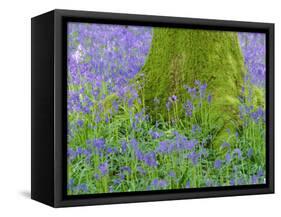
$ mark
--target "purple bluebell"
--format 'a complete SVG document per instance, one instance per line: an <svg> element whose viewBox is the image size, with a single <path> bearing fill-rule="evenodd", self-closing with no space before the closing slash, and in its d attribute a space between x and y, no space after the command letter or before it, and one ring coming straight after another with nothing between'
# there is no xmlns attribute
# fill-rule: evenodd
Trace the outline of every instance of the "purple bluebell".
<svg viewBox="0 0 281 217"><path fill-rule="evenodd" d="M207 100L209 104L212 102L212 95L208 95Z"/></svg>
<svg viewBox="0 0 281 217"><path fill-rule="evenodd" d="M199 154L194 151L191 152L191 153L187 155L187 158L190 159L193 165L197 165L198 163L198 159L199 161L200 154Z"/></svg>
<svg viewBox="0 0 281 217"><path fill-rule="evenodd" d="M170 111L171 107L171 105L172 105L170 101L167 101L166 104L167 111Z"/></svg>
<svg viewBox="0 0 281 217"><path fill-rule="evenodd" d="M100 179L100 175L97 173L96 172L93 176L94 179L99 180Z"/></svg>
<svg viewBox="0 0 281 217"><path fill-rule="evenodd" d="M194 107L191 101L188 100L184 105L185 113L187 117L191 117L192 116Z"/></svg>
<svg viewBox="0 0 281 217"><path fill-rule="evenodd" d="M233 156L236 155L237 155L237 156L239 160L242 156L242 153L240 149L238 148L237 148L233 150Z"/></svg>
<svg viewBox="0 0 281 217"><path fill-rule="evenodd" d="M231 155L228 151L225 156L225 159L227 163L230 163L231 161Z"/></svg>
<svg viewBox="0 0 281 217"><path fill-rule="evenodd" d="M195 133L200 133L201 131L201 127L199 125L195 124L193 125L192 126L191 132L194 134Z"/></svg>
<svg viewBox="0 0 281 217"><path fill-rule="evenodd" d="M131 168L128 166L124 166L119 169L123 172L131 173Z"/></svg>
<svg viewBox="0 0 281 217"><path fill-rule="evenodd" d="M113 182L114 185L119 185L121 182L121 180L119 179L114 179Z"/></svg>
<svg viewBox="0 0 281 217"><path fill-rule="evenodd" d="M265 34L261 33L253 33L239 32L238 35L241 48L243 53L244 59L244 61L249 73L249 80L254 84L260 87L265 85L265 74L266 70L265 63L266 49Z"/></svg>
<svg viewBox="0 0 281 217"><path fill-rule="evenodd" d="M206 148L201 148L200 153L199 151L200 156L208 157L209 154Z"/></svg>
<svg viewBox="0 0 281 217"><path fill-rule="evenodd" d="M83 148L79 147L76 149L77 156L78 155L79 155L83 154Z"/></svg>
<svg viewBox="0 0 281 217"><path fill-rule="evenodd" d="M152 180L151 184L154 188L158 189L156 188L165 188L167 186L167 182L166 181L162 179L157 179L157 178L153 180Z"/></svg>
<svg viewBox="0 0 281 217"><path fill-rule="evenodd" d="M258 176L254 175L252 176L251 177L251 184L257 184L258 182Z"/></svg>
<svg viewBox="0 0 281 217"><path fill-rule="evenodd" d="M249 148L247 154L247 155L249 158L252 157L253 153L253 148Z"/></svg>
<svg viewBox="0 0 281 217"><path fill-rule="evenodd" d="M75 152L72 148L68 148L67 152L67 156L70 161L71 161L76 158L77 155L76 150Z"/></svg>
<svg viewBox="0 0 281 217"><path fill-rule="evenodd" d="M125 153L127 149L127 143L124 139L123 141L122 139L121 146L122 153Z"/></svg>
<svg viewBox="0 0 281 217"><path fill-rule="evenodd" d="M205 182L205 185L208 187L212 187L214 184L212 180L211 179L207 179Z"/></svg>
<svg viewBox="0 0 281 217"><path fill-rule="evenodd" d="M230 144L226 142L225 142L221 144L221 148L223 149L224 148L230 148Z"/></svg>
<svg viewBox="0 0 281 217"><path fill-rule="evenodd" d="M161 137L162 135L162 134L156 131L150 130L149 132L151 136L153 139L157 139Z"/></svg>
<svg viewBox="0 0 281 217"><path fill-rule="evenodd" d="M162 180L159 180L158 184L160 188L165 188L167 186L167 182L165 180L161 179Z"/></svg>
<svg viewBox="0 0 281 217"><path fill-rule="evenodd" d="M103 163L99 165L99 169L101 173L103 176L107 174L108 172L108 163L106 162L104 163Z"/></svg>
<svg viewBox="0 0 281 217"><path fill-rule="evenodd" d="M93 146L99 150L99 151L105 149L105 140L102 138L96 138L98 139L94 139L93 142Z"/></svg>
<svg viewBox="0 0 281 217"><path fill-rule="evenodd" d="M157 165L156 154L154 152L150 152L144 155L144 161L148 166L152 167L156 167L158 164Z"/></svg>
<svg viewBox="0 0 281 217"><path fill-rule="evenodd" d="M166 140L159 142L159 146L157 147L156 151L162 153L167 153L171 150L169 149L170 145L170 141Z"/></svg>
<svg viewBox="0 0 281 217"><path fill-rule="evenodd" d="M84 121L79 119L77 122L77 125L80 127L82 127L84 122L82 122Z"/></svg>
<svg viewBox="0 0 281 217"><path fill-rule="evenodd" d="M108 147L107 150L108 155L109 154L113 154L117 152L117 148L115 147L111 148L113 147Z"/></svg>
<svg viewBox="0 0 281 217"><path fill-rule="evenodd" d="M88 192L88 188L87 184L83 183L76 186L78 193L80 191L84 192Z"/></svg>
<svg viewBox="0 0 281 217"><path fill-rule="evenodd" d="M222 166L222 161L218 159L216 161L215 159L214 166L215 169L220 169Z"/></svg>
<svg viewBox="0 0 281 217"><path fill-rule="evenodd" d="M204 97L206 91L207 85L205 82L204 84L200 85L199 90L199 92L201 97Z"/></svg>
<svg viewBox="0 0 281 217"><path fill-rule="evenodd" d="M190 181L187 181L185 185L185 188L190 188Z"/></svg>
<svg viewBox="0 0 281 217"><path fill-rule="evenodd" d="M186 141L185 142L184 146L185 144L185 149L190 150L194 148L198 143L198 140L194 139Z"/></svg>
<svg viewBox="0 0 281 217"><path fill-rule="evenodd" d="M176 95L172 95L171 98L172 103L173 102L177 101L177 96Z"/></svg>
<svg viewBox="0 0 281 217"><path fill-rule="evenodd" d="M170 178L171 177L175 177L176 175L174 171L172 169L169 173Z"/></svg>
<svg viewBox="0 0 281 217"><path fill-rule="evenodd" d="M192 98L192 99L196 98L197 94L197 92L196 88L188 88L188 92Z"/></svg>
<svg viewBox="0 0 281 217"><path fill-rule="evenodd" d="M264 171L261 169L259 169L257 173L257 176L260 177L264 176Z"/></svg>
<svg viewBox="0 0 281 217"><path fill-rule="evenodd" d="M231 179L229 184L232 186L236 185L235 184L235 179Z"/></svg>
<svg viewBox="0 0 281 217"><path fill-rule="evenodd" d="M74 188L74 183L75 185L74 180L72 177L71 180L70 178L67 185L67 189L72 192L73 192Z"/></svg>

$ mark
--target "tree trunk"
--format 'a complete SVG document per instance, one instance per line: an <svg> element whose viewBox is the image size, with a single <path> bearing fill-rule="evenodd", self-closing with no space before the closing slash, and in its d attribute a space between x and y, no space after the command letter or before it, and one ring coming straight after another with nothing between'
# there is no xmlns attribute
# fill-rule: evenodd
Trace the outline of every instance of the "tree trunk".
<svg viewBox="0 0 281 217"><path fill-rule="evenodd" d="M151 117L156 117L160 113L166 120L168 116L166 105L168 98L174 95L177 97L180 116L184 115L184 111L181 105L186 101L187 92L185 86L186 85L194 88L196 79L203 83L207 83L207 91L211 93L214 109L217 113L224 124L224 129L233 128L232 123L239 119L238 114L238 105L239 101L238 96L240 95L245 73L244 63L242 53L239 44L237 33L231 32L204 30L193 30L174 28L153 28L153 38L149 54L145 64L141 70L144 78L144 84L143 93L145 97L145 105ZM155 106L155 98L159 100L159 104Z"/></svg>

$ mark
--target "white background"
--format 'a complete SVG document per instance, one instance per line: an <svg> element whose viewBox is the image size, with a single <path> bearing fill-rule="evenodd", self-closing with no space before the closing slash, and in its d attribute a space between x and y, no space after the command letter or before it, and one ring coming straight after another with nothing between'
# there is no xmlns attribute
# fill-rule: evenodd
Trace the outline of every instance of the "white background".
<svg viewBox="0 0 281 217"><path fill-rule="evenodd" d="M281 101L279 97L281 90L280 62L281 12L278 0L249 1L243 0L208 0L204 1L200 0L172 0L168 1L160 0L74 0L47 0L43 1L33 0L6 1L2 0L0 4L0 115L0 142L1 146L0 153L0 216L69 216L163 216L237 216L277 216L281 214L280 187L280 167L281 159L279 146L281 139L280 127L281 123L279 110L281 110ZM30 200L30 93L30 18L55 8L129 13L204 18L234 20L269 22L276 22L276 46L276 65L276 143L276 195L245 196L222 198L145 203L72 208L54 209L34 201Z"/></svg>

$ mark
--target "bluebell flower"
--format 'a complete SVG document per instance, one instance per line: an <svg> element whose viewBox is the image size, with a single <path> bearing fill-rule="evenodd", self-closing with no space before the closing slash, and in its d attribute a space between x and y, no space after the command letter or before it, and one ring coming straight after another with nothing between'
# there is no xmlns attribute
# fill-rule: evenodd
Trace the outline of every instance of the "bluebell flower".
<svg viewBox="0 0 281 217"><path fill-rule="evenodd" d="M205 184L208 188L209 187L213 186L214 183L213 182L211 179L207 179L205 182Z"/></svg>
<svg viewBox="0 0 281 217"><path fill-rule="evenodd" d="M184 105L185 113L187 117L191 117L193 113L194 107L191 101L188 100Z"/></svg>
<svg viewBox="0 0 281 217"><path fill-rule="evenodd" d="M96 172L93 176L94 179L99 180L100 178L99 174L97 173Z"/></svg>
<svg viewBox="0 0 281 217"><path fill-rule="evenodd" d="M108 172L108 163L106 162L104 163L103 163L99 165L99 169L102 175L106 175Z"/></svg>
<svg viewBox="0 0 281 217"><path fill-rule="evenodd" d="M212 99L212 95L208 95L208 96L207 100L209 104L211 103Z"/></svg>
<svg viewBox="0 0 281 217"><path fill-rule="evenodd" d="M121 146L122 153L125 153L127 149L127 143L124 139L123 141L122 139Z"/></svg>
<svg viewBox="0 0 281 217"><path fill-rule="evenodd" d="M201 98L202 97L205 95L206 87L207 89L207 84L205 83L201 85L200 84L199 90Z"/></svg>
<svg viewBox="0 0 281 217"><path fill-rule="evenodd" d="M167 111L170 111L171 107L171 102L169 101L167 101L166 105Z"/></svg>
<svg viewBox="0 0 281 217"><path fill-rule="evenodd" d="M248 157L250 158L253 154L253 148L249 148L247 154Z"/></svg>
<svg viewBox="0 0 281 217"><path fill-rule="evenodd" d="M165 188L167 186L167 182L166 181L162 179L156 179L158 178L154 179L151 183L152 186L157 189L160 188Z"/></svg>
<svg viewBox="0 0 281 217"><path fill-rule="evenodd" d="M231 155L228 151L225 156L226 162L229 163L231 162Z"/></svg>
<svg viewBox="0 0 281 217"><path fill-rule="evenodd" d="M158 165L156 160L156 156L154 152L150 152L144 155L144 161L148 166L152 167L156 167Z"/></svg>
<svg viewBox="0 0 281 217"><path fill-rule="evenodd" d="M240 159L242 157L242 153L240 149L238 148L237 148L233 150L233 155L237 154L238 159Z"/></svg>
<svg viewBox="0 0 281 217"><path fill-rule="evenodd" d="M215 169L220 169L222 166L222 161L218 159L216 161L215 159L214 166Z"/></svg>
<svg viewBox="0 0 281 217"><path fill-rule="evenodd" d="M113 186L109 186L109 191L110 193L114 192L114 190Z"/></svg>
<svg viewBox="0 0 281 217"><path fill-rule="evenodd" d="M126 172L131 173L131 168L128 166L124 166L120 168L122 172Z"/></svg>
<svg viewBox="0 0 281 217"><path fill-rule="evenodd" d="M133 149L138 160L143 160L144 156L142 152L140 150L138 146L138 143L136 139L132 139L130 143L131 143Z"/></svg>
<svg viewBox="0 0 281 217"><path fill-rule="evenodd" d="M194 133L200 133L201 131L201 127L200 126L195 124L196 125L192 125L192 129L191 132Z"/></svg>
<svg viewBox="0 0 281 217"><path fill-rule="evenodd" d="M264 171L261 169L259 169L257 173L257 176L260 177L264 176Z"/></svg>
<svg viewBox="0 0 281 217"><path fill-rule="evenodd" d="M119 185L121 182L121 180L119 179L114 179L113 182L114 185Z"/></svg>
<svg viewBox="0 0 281 217"><path fill-rule="evenodd" d="M158 185L159 180L156 178L157 179L153 179L151 183L152 186L157 187Z"/></svg>
<svg viewBox="0 0 281 217"><path fill-rule="evenodd" d="M70 179L69 180L69 181L67 185L67 189L71 191L72 192L74 188L74 179L72 178Z"/></svg>
<svg viewBox="0 0 281 217"><path fill-rule="evenodd" d="M171 170L169 173L170 178L171 177L175 177L176 176L175 172Z"/></svg>
<svg viewBox="0 0 281 217"><path fill-rule="evenodd" d="M222 143L221 147L222 149L225 148L230 148L230 144L226 142Z"/></svg>
<svg viewBox="0 0 281 217"><path fill-rule="evenodd" d="M84 121L79 119L77 122L77 124L79 127L83 127L82 126L84 122Z"/></svg>
<svg viewBox="0 0 281 217"><path fill-rule="evenodd" d="M189 140L185 142L185 148L188 150L190 150L194 148L196 144L197 145L198 144L198 140L194 139L190 140Z"/></svg>
<svg viewBox="0 0 281 217"><path fill-rule="evenodd" d="M201 148L200 153L199 152L200 156L208 157L209 153L208 155L208 152L206 148Z"/></svg>
<svg viewBox="0 0 281 217"><path fill-rule="evenodd" d="M239 185L243 185L245 182L243 178L241 178L237 180L237 184Z"/></svg>
<svg viewBox="0 0 281 217"><path fill-rule="evenodd" d="M93 142L93 146L99 150L97 151L100 151L104 149L105 149L105 140L101 138L96 138L98 139L94 139Z"/></svg>
<svg viewBox="0 0 281 217"><path fill-rule="evenodd" d="M114 100L112 104L112 108L113 107L115 112L118 111L119 107L119 106L116 100Z"/></svg>
<svg viewBox="0 0 281 217"><path fill-rule="evenodd" d="M257 184L258 182L258 176L254 175L252 176L251 177L251 184Z"/></svg>
<svg viewBox="0 0 281 217"><path fill-rule="evenodd" d="M168 140L163 141L159 142L159 146L157 147L156 151L162 153L168 153L169 152L169 148L170 144Z"/></svg>
<svg viewBox="0 0 281 217"><path fill-rule="evenodd" d="M134 98L130 98L128 101L128 107L131 108L133 106Z"/></svg>
<svg viewBox="0 0 281 217"><path fill-rule="evenodd" d="M194 151L187 155L187 158L190 159L193 165L197 165L198 163L198 162L200 155Z"/></svg>
<svg viewBox="0 0 281 217"><path fill-rule="evenodd" d="M162 180L159 180L158 184L160 188L165 188L167 186L167 182L166 181L161 179Z"/></svg>
<svg viewBox="0 0 281 217"><path fill-rule="evenodd" d="M68 148L67 152L67 156L70 161L71 161L75 158L76 158L77 155L76 150L75 152L72 148Z"/></svg>
<svg viewBox="0 0 281 217"><path fill-rule="evenodd" d="M88 188L86 184L84 183L81 184L76 186L77 191L81 191L86 193L87 191L88 193Z"/></svg>
<svg viewBox="0 0 281 217"><path fill-rule="evenodd" d="M80 147L79 146L76 150L77 155L79 155L83 154L83 149Z"/></svg>
<svg viewBox="0 0 281 217"><path fill-rule="evenodd" d="M142 160L144 159L144 154L138 149L136 149L135 152L136 158L141 161Z"/></svg>
<svg viewBox="0 0 281 217"><path fill-rule="evenodd" d="M149 132L151 136L153 139L157 139L161 137L161 133L159 133L156 131L150 130Z"/></svg>
<svg viewBox="0 0 281 217"><path fill-rule="evenodd" d="M137 149L138 148L138 144L137 140L133 138L132 140L131 138L131 142L130 142L133 148L133 149Z"/></svg>
<svg viewBox="0 0 281 217"><path fill-rule="evenodd" d="M178 100L177 99L177 96L173 95L172 95L171 99L174 101Z"/></svg>
<svg viewBox="0 0 281 217"><path fill-rule="evenodd" d="M190 181L187 181L185 185L185 188L190 188Z"/></svg>
<svg viewBox="0 0 281 217"><path fill-rule="evenodd" d="M188 88L188 92L193 99L196 98L197 94L196 88Z"/></svg>

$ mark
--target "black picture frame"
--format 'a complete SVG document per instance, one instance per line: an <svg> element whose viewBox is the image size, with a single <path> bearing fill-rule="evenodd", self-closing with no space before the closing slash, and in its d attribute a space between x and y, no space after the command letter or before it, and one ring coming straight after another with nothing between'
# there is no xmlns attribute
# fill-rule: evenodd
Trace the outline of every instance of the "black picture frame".
<svg viewBox="0 0 281 217"><path fill-rule="evenodd" d="M54 207L59 207L138 202L183 199L260 194L274 193L274 23L263 23L231 21L185 18L109 13L63 10L54 10L31 19L31 49L32 53L31 74L31 95L32 99L31 108L32 139L31 146L31 198ZM266 34L266 140L266 184L222 187L214 187L190 189L116 193L89 195L66 196L66 162L67 145L66 138L67 123L66 102L67 87L66 52L66 23L70 21L134 25L149 26L164 26L185 28L253 32L262 32Z"/></svg>

